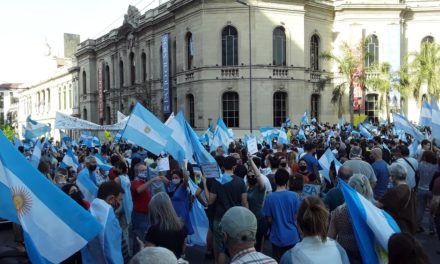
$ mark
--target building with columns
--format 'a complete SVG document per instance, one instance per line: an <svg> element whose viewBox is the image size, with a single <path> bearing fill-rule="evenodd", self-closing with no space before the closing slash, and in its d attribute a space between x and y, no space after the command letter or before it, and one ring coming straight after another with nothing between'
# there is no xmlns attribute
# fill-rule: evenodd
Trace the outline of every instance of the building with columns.
<svg viewBox="0 0 440 264"><path fill-rule="evenodd" d="M194 128L204 129L221 115L227 125L237 131L248 131L251 125L250 114L252 110L252 128L280 126L287 116L297 123L305 112L323 122L337 122L338 107L330 102L334 86L342 81L336 64L321 59L320 54L324 51L330 51L338 55L340 43L347 42L352 45L367 37L369 56L365 64L389 62L393 70L398 70L409 52L419 51L421 42L440 39L440 1L385 0L250 0L244 5L232 0L175 0L166 2L154 9L141 13L133 6L129 7L121 26L96 39L89 39L81 43L76 54L79 77L79 99L78 112L82 118L101 124L115 123L117 110L128 115L137 100L164 120L170 112L184 111L187 119ZM359 93L360 112L375 120L386 117L386 113L380 105L382 94L371 87ZM414 120L418 120L419 109L412 98L402 98L398 106ZM252 109L250 105L250 75L252 82ZM348 95L343 98L348 105ZM348 108L344 118L348 120Z"/></svg>

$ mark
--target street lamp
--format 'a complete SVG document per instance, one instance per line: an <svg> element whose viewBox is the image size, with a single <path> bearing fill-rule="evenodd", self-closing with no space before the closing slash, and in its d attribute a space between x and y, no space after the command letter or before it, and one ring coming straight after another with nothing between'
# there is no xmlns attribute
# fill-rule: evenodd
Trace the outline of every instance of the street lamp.
<svg viewBox="0 0 440 264"><path fill-rule="evenodd" d="M250 104L249 102L250 116L250 133L252 134L253 129L252 116L252 54L251 50L252 46L251 36L251 5L248 3L242 0L236 0L237 3L244 5L248 7L248 16L249 22L248 20L249 26L249 90L250 94L249 96Z"/></svg>

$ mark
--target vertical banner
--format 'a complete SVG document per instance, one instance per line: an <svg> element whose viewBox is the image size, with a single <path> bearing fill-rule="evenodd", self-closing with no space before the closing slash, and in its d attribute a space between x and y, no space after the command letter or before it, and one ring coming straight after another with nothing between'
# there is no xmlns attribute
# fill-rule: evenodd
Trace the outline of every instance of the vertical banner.
<svg viewBox="0 0 440 264"><path fill-rule="evenodd" d="M162 71L163 77L162 75L163 81L163 113L166 114L170 114L171 112L171 98L170 94L169 73L169 34L167 33L162 36L161 42L162 44Z"/></svg>
<svg viewBox="0 0 440 264"><path fill-rule="evenodd" d="M103 99L103 82L102 77L103 79L102 68L102 63L99 63L98 66L98 110L100 123L104 118L104 114Z"/></svg>

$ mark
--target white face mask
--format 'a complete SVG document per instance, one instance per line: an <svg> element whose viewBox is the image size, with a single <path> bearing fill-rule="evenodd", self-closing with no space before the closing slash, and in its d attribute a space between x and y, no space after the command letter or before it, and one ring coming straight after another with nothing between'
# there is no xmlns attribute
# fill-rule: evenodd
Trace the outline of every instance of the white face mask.
<svg viewBox="0 0 440 264"><path fill-rule="evenodd" d="M180 183L180 179L173 179L172 181L174 185L178 185Z"/></svg>

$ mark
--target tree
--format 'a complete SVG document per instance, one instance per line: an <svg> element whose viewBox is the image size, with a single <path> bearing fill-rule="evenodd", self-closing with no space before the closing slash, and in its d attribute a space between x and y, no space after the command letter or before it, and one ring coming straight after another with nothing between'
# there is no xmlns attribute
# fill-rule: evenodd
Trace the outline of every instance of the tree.
<svg viewBox="0 0 440 264"><path fill-rule="evenodd" d="M332 102L338 105L338 116L342 116L342 98L348 88L349 94L349 103L348 107L350 115L350 121L353 125L354 113L353 101L354 97L354 85L357 83L362 86L364 76L363 67L365 55L364 55L365 40L362 40L358 45L353 48L347 42L343 42L340 47L342 54L339 56L327 51L321 53L321 57L325 60L336 62L338 64L339 72L344 78L343 82L335 87L333 91Z"/></svg>
<svg viewBox="0 0 440 264"><path fill-rule="evenodd" d="M416 52L410 53L410 62L407 67L409 76L409 86L413 89L414 96L420 105L423 95L422 86L423 82L427 84L427 95L433 96L437 99L439 98L440 90L440 45L434 42L427 42L422 42L420 52Z"/></svg>
<svg viewBox="0 0 440 264"><path fill-rule="evenodd" d="M1 128L1 129L10 142L13 142L13 136L16 134L14 128L9 125L6 125Z"/></svg>

